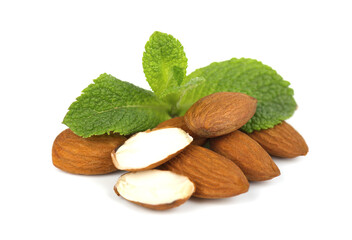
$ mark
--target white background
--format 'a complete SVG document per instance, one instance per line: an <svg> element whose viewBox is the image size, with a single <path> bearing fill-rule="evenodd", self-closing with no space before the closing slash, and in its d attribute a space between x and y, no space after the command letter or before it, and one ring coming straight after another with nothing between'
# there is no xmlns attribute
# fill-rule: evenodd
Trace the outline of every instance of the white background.
<svg viewBox="0 0 352 240"><path fill-rule="evenodd" d="M0 239L237 239L351 239L351 171L352 166L351 147L351 120L352 18L350 1L153 1L6 1L0 0L0 102L1 106L0 209ZM234 198L219 200L192 199L183 205L170 211L156 212L136 206L115 195L112 189L120 173L101 176L82 176L67 174L55 168L51 162L51 147L56 135L66 128L61 122L69 106L86 86L104 72L148 89L143 72L141 59L146 41L155 30L169 33L179 39L183 45L189 61L188 73L212 62L238 57L255 58L270 66L291 83L299 108L289 121L305 138L310 148L308 156L294 159L275 159L283 175L268 182L252 183L249 192Z"/></svg>

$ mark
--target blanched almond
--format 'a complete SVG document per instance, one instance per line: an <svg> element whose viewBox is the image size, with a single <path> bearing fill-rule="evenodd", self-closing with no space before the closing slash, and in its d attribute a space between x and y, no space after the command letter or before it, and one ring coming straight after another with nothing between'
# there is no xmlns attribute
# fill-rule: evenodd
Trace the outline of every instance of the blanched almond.
<svg viewBox="0 0 352 240"><path fill-rule="evenodd" d="M195 190L195 186L187 177L168 171L157 170L153 169L144 171L127 173L121 176L114 187L115 192L127 200L142 206L145 207L156 210L164 210L176 207L187 201L191 196Z"/></svg>
<svg viewBox="0 0 352 240"><path fill-rule="evenodd" d="M151 131L141 132L136 134L131 137L121 146L111 153L112 159L115 166L120 170L137 171L152 169L167 161L179 153L192 142L192 137L180 128L165 128Z"/></svg>

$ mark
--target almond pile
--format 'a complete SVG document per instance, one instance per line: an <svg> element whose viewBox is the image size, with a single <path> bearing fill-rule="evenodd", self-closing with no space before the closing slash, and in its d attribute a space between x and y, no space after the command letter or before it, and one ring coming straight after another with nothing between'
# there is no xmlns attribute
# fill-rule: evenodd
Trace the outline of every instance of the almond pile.
<svg viewBox="0 0 352 240"><path fill-rule="evenodd" d="M205 97L196 102L187 112L184 117L176 117L161 123L153 129L138 133L128 138L115 134L81 138L68 129L62 132L54 141L52 152L53 164L61 170L72 173L90 175L103 174L120 170L128 171L119 178L114 188L115 193L129 201L150 209L163 210L176 207L186 202L191 196L211 199L231 197L247 192L249 188L249 181L263 181L271 179L280 175L280 170L270 156L290 158L308 154L308 147L301 135L291 126L287 123L283 122L273 128L254 132L249 134L243 133L239 129L251 119L256 110L256 99L242 93L224 92L218 92Z"/></svg>

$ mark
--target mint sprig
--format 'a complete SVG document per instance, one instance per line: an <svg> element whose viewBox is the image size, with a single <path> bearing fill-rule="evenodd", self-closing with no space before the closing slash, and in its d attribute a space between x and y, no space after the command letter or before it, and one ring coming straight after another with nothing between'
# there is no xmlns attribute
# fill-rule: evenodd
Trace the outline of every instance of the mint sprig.
<svg viewBox="0 0 352 240"><path fill-rule="evenodd" d="M143 67L146 78L153 92L138 87L130 83L122 81L108 74L103 74L87 87L71 106L63 121L73 132L83 137L113 132L117 132L123 135L127 135L155 127L159 123L172 117L183 115L194 102L203 97L213 93L226 91L235 92L242 92L254 97L258 100L256 113L248 123L242 127L242 130L249 133L255 130L271 128L292 116L296 108L296 104L293 95L293 90L289 87L290 83L286 81L274 70L258 61L251 59L233 59L223 62L213 63L206 67L201 68L186 76L187 60L183 47L179 41L170 35L159 32L154 32L146 44L143 56Z"/></svg>

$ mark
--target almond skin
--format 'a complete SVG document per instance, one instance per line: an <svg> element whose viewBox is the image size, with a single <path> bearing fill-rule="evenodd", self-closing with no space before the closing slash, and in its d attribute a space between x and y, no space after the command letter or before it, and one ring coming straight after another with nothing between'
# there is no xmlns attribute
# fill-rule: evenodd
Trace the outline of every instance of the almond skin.
<svg viewBox="0 0 352 240"><path fill-rule="evenodd" d="M254 98L242 93L226 92L219 92L207 96L194 103L186 113L184 119L189 129L200 137L210 138L225 135L238 129L248 122L255 112L257 100Z"/></svg>
<svg viewBox="0 0 352 240"><path fill-rule="evenodd" d="M210 139L210 148L214 151L227 158L233 161L243 172L246 176L249 181L262 181L271 179L280 175L280 171L279 169L270 156L259 144L247 135L238 130L232 133L219 137Z"/></svg>
<svg viewBox="0 0 352 240"><path fill-rule="evenodd" d="M293 158L299 156L306 155L308 152L308 147L305 141L301 135L290 125L284 121L282 123L277 125L273 128L264 130L256 131L252 132L254 133L247 134L252 138L260 144L270 155L285 158Z"/></svg>
<svg viewBox="0 0 352 240"><path fill-rule="evenodd" d="M52 162L57 168L70 173L88 175L93 175L104 174L117 171L111 160L111 151L125 142L126 138L118 134L95 136L87 138L83 138L73 133L70 129L66 129L57 136L53 144L52 151Z"/></svg>
<svg viewBox="0 0 352 240"><path fill-rule="evenodd" d="M204 144L206 142L207 138L204 138L197 135L190 130L187 126L184 120L184 117L182 116L180 117L175 117L165 121L156 126L154 129L159 129L167 127L175 127L183 129L186 132L191 136L192 136L193 140L191 144L199 145L200 146Z"/></svg>
<svg viewBox="0 0 352 240"><path fill-rule="evenodd" d="M195 145L190 145L182 152L174 158L159 167L160 169L173 171L174 172L186 176L195 184L196 190L193 196L201 198L223 198L235 196L248 191L249 185L248 180L238 166L228 159L208 149Z"/></svg>

